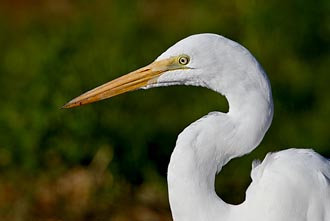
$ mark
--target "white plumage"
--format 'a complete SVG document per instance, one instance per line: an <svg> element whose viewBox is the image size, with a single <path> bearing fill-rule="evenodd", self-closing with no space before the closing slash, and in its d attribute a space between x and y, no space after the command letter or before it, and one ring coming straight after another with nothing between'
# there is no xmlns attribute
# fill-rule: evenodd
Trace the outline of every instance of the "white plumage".
<svg viewBox="0 0 330 221"><path fill-rule="evenodd" d="M273 113L273 103L269 81L262 68L249 51L237 43L218 35L212 34L201 34L191 36L182 40L167 50L151 64L120 78L105 84L74 99L63 107L67 108L89 103L117 95L134 89L176 85L189 85L206 87L223 95L227 98L229 105L229 113L212 112L188 126L179 136L169 164L168 173L168 183L170 204L174 221L330 221L330 161L311 150L303 149L290 149L267 155L262 163L254 163L253 169L251 173L252 181L246 192L246 199L241 205L231 205L226 203L218 197L214 189L215 176L227 162L233 158L241 156L250 152L261 142L272 121Z"/></svg>

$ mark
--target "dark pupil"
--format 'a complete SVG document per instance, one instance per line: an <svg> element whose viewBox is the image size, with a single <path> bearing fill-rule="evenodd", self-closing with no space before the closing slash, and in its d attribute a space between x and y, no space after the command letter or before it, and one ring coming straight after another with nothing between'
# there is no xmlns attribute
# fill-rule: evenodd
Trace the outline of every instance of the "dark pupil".
<svg viewBox="0 0 330 221"><path fill-rule="evenodd" d="M185 58L181 58L181 63L184 64L186 63L186 59Z"/></svg>

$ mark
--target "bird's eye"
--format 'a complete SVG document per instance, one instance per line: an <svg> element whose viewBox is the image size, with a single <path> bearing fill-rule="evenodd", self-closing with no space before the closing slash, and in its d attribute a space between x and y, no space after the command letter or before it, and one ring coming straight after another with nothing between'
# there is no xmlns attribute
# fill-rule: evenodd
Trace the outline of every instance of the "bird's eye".
<svg viewBox="0 0 330 221"><path fill-rule="evenodd" d="M187 65L188 64L190 60L189 56L185 55L183 55L179 57L178 62L182 65Z"/></svg>

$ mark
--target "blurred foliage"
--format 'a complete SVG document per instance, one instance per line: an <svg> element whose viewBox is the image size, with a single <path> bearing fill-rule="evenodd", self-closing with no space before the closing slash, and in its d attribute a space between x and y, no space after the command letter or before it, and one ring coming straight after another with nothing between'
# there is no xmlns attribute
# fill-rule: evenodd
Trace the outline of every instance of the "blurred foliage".
<svg viewBox="0 0 330 221"><path fill-rule="evenodd" d="M149 63L175 42L193 33L210 32L221 34L241 43L253 53L264 67L271 80L275 105L275 115L272 126L261 145L251 154L231 162L224 169L217 179L216 185L219 194L229 203L243 202L245 190L250 181L249 175L252 159L263 158L267 152L289 147L312 147L325 156L330 156L329 116L330 110L329 66L330 62L330 4L328 0L310 1L249 1L245 0L225 1L153 1L149 0L125 1L29 0L3 0L0 4L0 93L1 97L0 120L0 220L170 220L166 186L166 169L177 135L190 123L209 112L215 110L227 111L226 100L215 93L202 88L175 87L134 92L95 104L70 110L58 109L67 101L85 91L114 78Z"/></svg>

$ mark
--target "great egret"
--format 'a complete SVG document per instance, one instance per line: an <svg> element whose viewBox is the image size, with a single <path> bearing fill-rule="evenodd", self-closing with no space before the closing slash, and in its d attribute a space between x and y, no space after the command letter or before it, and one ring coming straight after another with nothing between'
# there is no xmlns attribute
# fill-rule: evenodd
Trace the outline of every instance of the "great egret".
<svg viewBox="0 0 330 221"><path fill-rule="evenodd" d="M233 158L241 156L250 152L261 142L272 121L273 113L273 104L270 83L263 69L249 51L239 44L224 37L214 34L200 34L190 36L180 41L163 53L152 63L142 68L100 86L83 94L67 103L63 108L69 108L105 99L132 90L141 88L146 89L155 87L177 85L189 85L205 87L224 95L227 99L229 104L229 113L212 112L188 126L178 137L176 145L171 157L168 169L168 184L170 205L174 221L330 221L330 161L310 149L290 149L268 154L262 163L254 163L251 173L252 181L246 192L246 199L241 205L231 205L226 203L218 197L214 189L215 175L220 172L222 167Z"/></svg>

